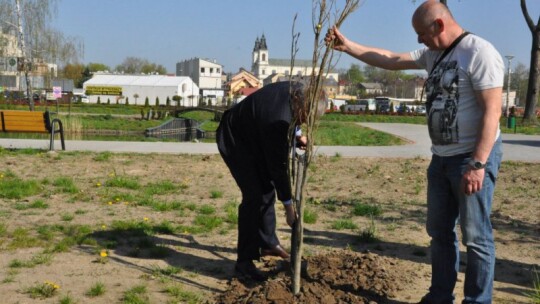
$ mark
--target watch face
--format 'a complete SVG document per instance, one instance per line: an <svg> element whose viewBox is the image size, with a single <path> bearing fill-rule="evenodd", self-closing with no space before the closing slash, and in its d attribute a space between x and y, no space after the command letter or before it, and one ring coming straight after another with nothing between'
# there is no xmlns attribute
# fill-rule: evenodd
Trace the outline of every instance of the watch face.
<svg viewBox="0 0 540 304"><path fill-rule="evenodd" d="M486 164L485 163L477 162L476 161L475 166L477 169L481 169L485 168Z"/></svg>
<svg viewBox="0 0 540 304"><path fill-rule="evenodd" d="M478 161L471 160L469 163L469 165L473 168L477 170L477 169L481 169L485 167L485 164L482 163Z"/></svg>

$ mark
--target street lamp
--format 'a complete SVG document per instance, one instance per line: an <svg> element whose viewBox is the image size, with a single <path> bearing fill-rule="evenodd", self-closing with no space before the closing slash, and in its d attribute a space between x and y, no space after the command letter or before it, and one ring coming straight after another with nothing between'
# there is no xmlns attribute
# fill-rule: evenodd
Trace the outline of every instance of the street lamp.
<svg viewBox="0 0 540 304"><path fill-rule="evenodd" d="M505 57L508 61L508 69L507 84L506 97L506 101L505 116L508 117L509 105L510 84L511 82L511 60L515 57L512 55L506 55Z"/></svg>

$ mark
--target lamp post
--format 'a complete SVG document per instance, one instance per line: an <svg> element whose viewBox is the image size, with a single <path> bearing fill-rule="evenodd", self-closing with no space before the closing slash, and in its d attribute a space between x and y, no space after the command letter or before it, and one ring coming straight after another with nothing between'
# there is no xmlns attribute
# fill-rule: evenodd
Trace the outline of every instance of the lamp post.
<svg viewBox="0 0 540 304"><path fill-rule="evenodd" d="M506 100L505 115L507 118L508 120L509 102L510 85L511 81L511 60L515 57L512 55L506 55L505 57L508 61L508 69L507 81Z"/></svg>

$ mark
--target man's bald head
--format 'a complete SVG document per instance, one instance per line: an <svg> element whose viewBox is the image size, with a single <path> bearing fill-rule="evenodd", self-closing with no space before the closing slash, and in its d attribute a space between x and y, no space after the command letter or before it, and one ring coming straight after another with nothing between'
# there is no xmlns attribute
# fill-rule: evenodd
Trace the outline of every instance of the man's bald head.
<svg viewBox="0 0 540 304"><path fill-rule="evenodd" d="M413 15L412 20L413 24L424 26L428 25L437 19L445 20L445 23L450 22L455 22L453 17L447 6L440 2L435 0L427 0L419 6Z"/></svg>
<svg viewBox="0 0 540 304"><path fill-rule="evenodd" d="M450 46L455 39L461 35L464 31L455 20L446 5L435 0L427 0L419 6L413 15L412 20L412 25L418 36L418 42L424 44L429 48L433 50L440 50L445 49Z"/></svg>

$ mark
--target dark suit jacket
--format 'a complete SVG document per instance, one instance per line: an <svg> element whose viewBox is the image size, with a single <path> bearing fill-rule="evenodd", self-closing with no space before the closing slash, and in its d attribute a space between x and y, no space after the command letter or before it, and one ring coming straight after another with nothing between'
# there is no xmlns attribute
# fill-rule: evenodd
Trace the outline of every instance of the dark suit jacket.
<svg viewBox="0 0 540 304"><path fill-rule="evenodd" d="M292 195L287 165L290 148L288 136L289 128L292 119L290 101L290 82L279 82L267 85L255 92L227 111L223 116L218 129L218 146L223 157L233 157L238 158L238 153L243 154L246 161L254 160L257 166L262 166L268 172L276 190L278 199L282 201L291 199Z"/></svg>

